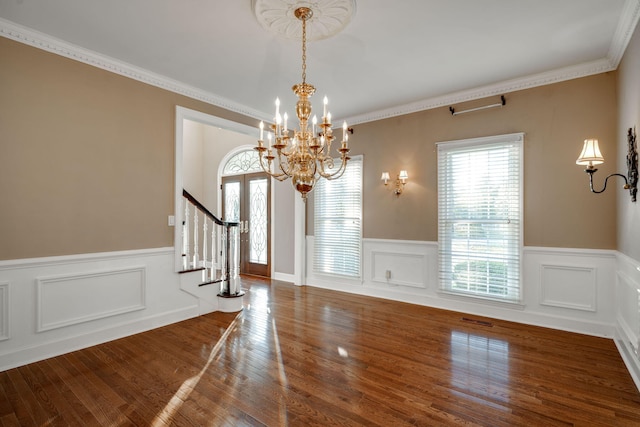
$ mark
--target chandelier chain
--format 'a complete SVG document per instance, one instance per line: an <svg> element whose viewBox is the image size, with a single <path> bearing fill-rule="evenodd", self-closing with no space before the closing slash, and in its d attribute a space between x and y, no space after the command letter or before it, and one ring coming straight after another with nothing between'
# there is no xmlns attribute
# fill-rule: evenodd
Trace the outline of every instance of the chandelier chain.
<svg viewBox="0 0 640 427"><path fill-rule="evenodd" d="M311 119L312 106L309 98L315 93L315 86L306 83L306 62L307 20L313 16L312 9L300 6L295 12L295 16L302 21L302 83L294 85L292 89L298 98L296 105L296 113L299 123L299 129L289 128L287 113L280 117L280 100L276 99L276 110L274 122L267 129L268 144L264 144L264 123L260 121L260 138L256 147L262 169L272 177L280 181L290 178L295 189L301 194L303 201L307 199L307 194L313 189L316 182L321 178L329 180L336 179L342 176L350 159L348 146L347 125L343 122L343 139L337 150L340 159L337 166L331 153L331 145L334 138L331 120L331 114L327 109L328 99L324 97L324 110L319 124L315 115Z"/></svg>
<svg viewBox="0 0 640 427"><path fill-rule="evenodd" d="M306 21L307 21L306 17L303 17L302 20L302 83L305 84L306 82Z"/></svg>

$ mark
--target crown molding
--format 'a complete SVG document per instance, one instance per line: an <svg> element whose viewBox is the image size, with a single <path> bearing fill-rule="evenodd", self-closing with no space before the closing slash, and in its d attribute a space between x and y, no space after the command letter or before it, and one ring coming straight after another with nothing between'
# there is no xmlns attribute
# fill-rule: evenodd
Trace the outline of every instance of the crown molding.
<svg viewBox="0 0 640 427"><path fill-rule="evenodd" d="M640 17L640 0L626 0L618 24L617 28L615 33L607 56L615 68L617 68L630 41Z"/></svg>
<svg viewBox="0 0 640 427"><path fill-rule="evenodd" d="M611 71L617 69L640 17L640 0L626 0L617 28L606 58L523 77L500 82L463 91L443 95L346 118L350 124L358 124L375 121L474 100L555 83ZM258 119L265 119L266 113L252 109L246 106L186 84L115 59L60 40L0 18L0 35L13 40L148 84L250 117Z"/></svg>
<svg viewBox="0 0 640 427"><path fill-rule="evenodd" d="M166 90L247 116L259 119L266 118L266 114L235 102L159 74L154 73L149 71L61 40L14 23L0 17L0 36L65 57L126 77Z"/></svg>
<svg viewBox="0 0 640 427"><path fill-rule="evenodd" d="M456 104L492 96L497 96L512 92L560 82L615 70L608 58L590 62L515 79L505 81L468 90L447 94L437 97L429 98L419 101L348 118L347 121L352 125L385 119L393 117Z"/></svg>
<svg viewBox="0 0 640 427"><path fill-rule="evenodd" d="M610 47L606 58L524 77L501 82L468 90L425 99L411 103L347 118L347 122L354 125L408 114L488 97L502 95L512 92L560 82L616 70L630 41L640 17L640 0L626 0Z"/></svg>

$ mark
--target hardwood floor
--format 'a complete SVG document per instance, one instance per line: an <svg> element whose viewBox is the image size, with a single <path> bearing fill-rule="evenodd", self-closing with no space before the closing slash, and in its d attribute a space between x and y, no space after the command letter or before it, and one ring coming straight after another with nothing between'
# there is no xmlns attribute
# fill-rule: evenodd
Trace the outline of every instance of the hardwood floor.
<svg viewBox="0 0 640 427"><path fill-rule="evenodd" d="M243 286L247 291L244 311L232 314L215 313L0 373L0 425L5 426L165 426L432 426L455 425L503 426L611 426L640 425L640 395L611 340L551 330L406 304L243 276Z"/></svg>

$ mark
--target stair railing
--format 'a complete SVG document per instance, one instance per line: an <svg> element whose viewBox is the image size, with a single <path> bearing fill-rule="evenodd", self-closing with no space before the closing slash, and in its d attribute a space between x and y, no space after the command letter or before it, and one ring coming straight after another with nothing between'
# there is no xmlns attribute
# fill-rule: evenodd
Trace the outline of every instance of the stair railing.
<svg viewBox="0 0 640 427"><path fill-rule="evenodd" d="M220 296L235 296L241 294L239 271L239 223L223 221L210 212L207 208L188 192L183 189L183 200L184 217L182 228L182 272L196 271L201 270L203 275L201 286L220 283Z"/></svg>

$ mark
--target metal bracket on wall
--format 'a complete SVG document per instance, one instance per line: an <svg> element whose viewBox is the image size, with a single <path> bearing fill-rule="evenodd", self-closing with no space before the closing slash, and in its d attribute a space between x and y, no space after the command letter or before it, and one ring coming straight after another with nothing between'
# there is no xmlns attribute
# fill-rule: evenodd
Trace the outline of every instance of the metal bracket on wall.
<svg viewBox="0 0 640 427"><path fill-rule="evenodd" d="M455 111L454 107L450 106L449 110L453 116L466 113L477 111L490 108L501 107L507 104L504 95L500 95L502 96L500 97L501 101L502 102L489 105L459 111Z"/></svg>
<svg viewBox="0 0 640 427"><path fill-rule="evenodd" d="M590 161L585 171L585 172L589 174L590 191L597 194L603 193L607 187L608 179L615 176L622 178L624 181L624 189L628 189L630 192L631 201L636 203L637 193L637 187L639 174L638 167L638 155L636 141L636 135L635 128L629 128L627 136L628 146L628 151L626 157L627 166L628 170L626 175L618 173L612 173L605 178L602 190L595 190L593 183L593 175L598 169L593 166ZM597 147L597 140L596 143L596 149L598 152L598 156L601 156ZM602 161L599 162L601 163L605 160L600 157Z"/></svg>

